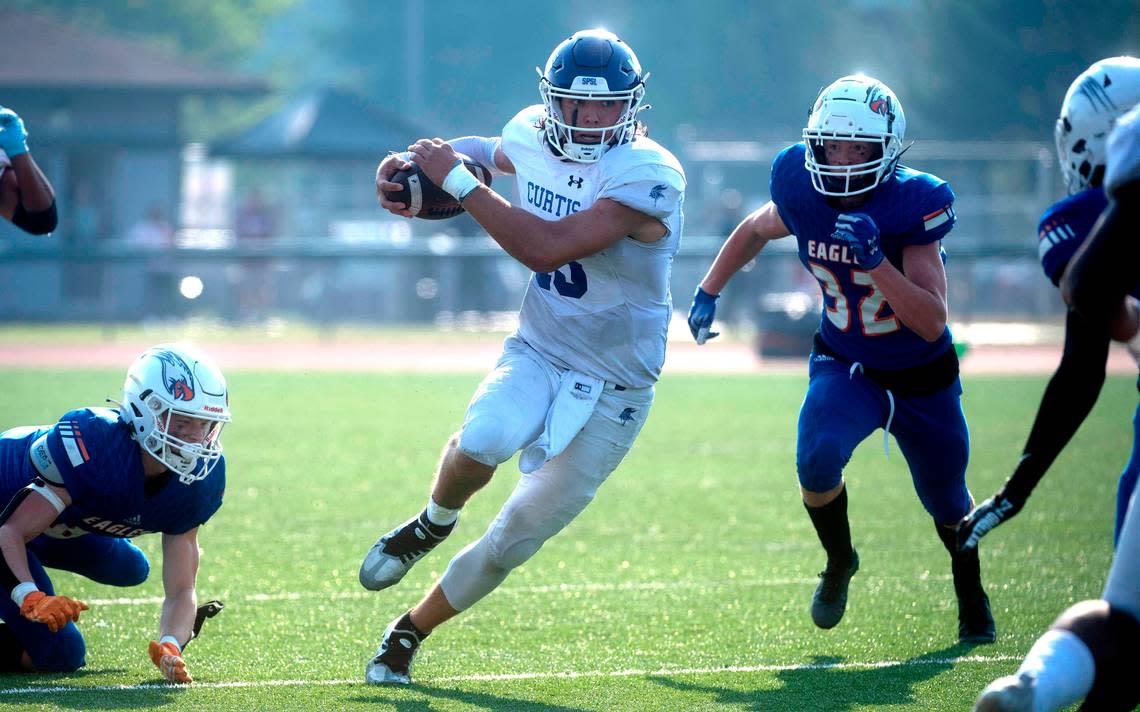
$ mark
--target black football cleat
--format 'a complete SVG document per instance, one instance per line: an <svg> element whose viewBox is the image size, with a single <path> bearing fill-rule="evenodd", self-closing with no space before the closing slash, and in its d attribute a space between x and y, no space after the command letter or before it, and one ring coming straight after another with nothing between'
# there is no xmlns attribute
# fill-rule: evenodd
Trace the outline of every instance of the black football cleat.
<svg viewBox="0 0 1140 712"><path fill-rule="evenodd" d="M384 632L382 641L374 657L366 664L365 679L368 684L402 684L406 685L411 683L411 671L415 656L423 639L427 636L417 630L411 621L409 612L391 622Z"/></svg>
<svg viewBox="0 0 1140 712"><path fill-rule="evenodd" d="M816 626L823 629L834 628L841 620L846 610L848 588L852 577L859 570L859 556L853 548L850 564L844 567L833 566L830 560L826 569L819 574L820 581L813 595L810 609L812 619Z"/></svg>
<svg viewBox="0 0 1140 712"><path fill-rule="evenodd" d="M424 512L381 537L370 549L360 567L359 580L363 587L370 590L379 591L398 583L414 564L448 536L454 528L457 521L447 526L441 526L431 523Z"/></svg>
<svg viewBox="0 0 1140 712"><path fill-rule="evenodd" d="M996 637L996 625L990 607L988 596L979 588L975 595L958 598L958 630L960 643L974 645L995 643Z"/></svg>

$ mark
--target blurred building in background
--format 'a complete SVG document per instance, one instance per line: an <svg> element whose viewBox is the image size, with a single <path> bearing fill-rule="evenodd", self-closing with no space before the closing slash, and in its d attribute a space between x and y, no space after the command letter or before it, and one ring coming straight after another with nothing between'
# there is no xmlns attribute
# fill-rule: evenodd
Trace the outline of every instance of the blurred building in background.
<svg viewBox="0 0 1140 712"><path fill-rule="evenodd" d="M6 25L21 28L0 42L0 101L25 117L36 158L55 185L61 221L53 239L31 239L0 221L0 311L8 321L129 321L200 316L241 323L278 317L330 324L351 322L498 325L497 316L515 311L531 274L499 249L467 215L441 222L396 219L376 206L373 180L378 159L422 136L495 134L517 109L539 100L532 67L542 64L551 46L583 24L605 23L629 41L653 75L648 87L650 131L679 156L688 174L685 237L672 274L675 309L683 315L695 286L735 222L768 199L769 162L783 146L798 140L806 110L819 87L842 74L865 70L890 83L907 109L910 147L903 161L948 179L957 194L958 225L945 242L952 321L1060 321L1060 305L1036 261L1036 218L1061 192L1051 140L1051 124L1070 79L1100 56L1139 51L1140 9L1130 3L1106 0L1094 16L1066 3L984 0L969 4L807 0L807 5L744 6L727 0L675 4L667 18L649 17L633 0L613 0L602 17L587 16L576 2L536 13L531 2L502 0L493 14L477 3L410 1L386 8L364 0L279 0L256 4L219 0L212 16L200 18L178 3L155 2L126 10L68 0L8 0L24 10L5 10ZM797 261L792 240L774 242L726 291L720 312L731 327L760 328L765 349L799 351L818 318L818 290ZM493 186L510 200L517 198L510 178Z"/></svg>

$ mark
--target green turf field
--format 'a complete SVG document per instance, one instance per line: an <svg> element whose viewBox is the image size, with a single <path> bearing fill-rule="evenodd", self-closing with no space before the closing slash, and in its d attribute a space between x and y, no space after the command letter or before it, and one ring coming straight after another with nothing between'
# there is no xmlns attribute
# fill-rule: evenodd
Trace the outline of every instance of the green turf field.
<svg viewBox="0 0 1140 712"><path fill-rule="evenodd" d="M230 374L234 423L225 435L229 480L225 506L199 534L203 551L198 597L223 599L226 609L187 651L195 685L178 689L162 684L145 651L155 633L161 593L157 535L136 540L156 563L150 582L132 589L111 589L56 572L57 589L92 603L80 624L88 639L88 666L75 675L0 677L0 707L27 709L129 709L606 710L964 710L989 679L1011 671L1039 633L1070 603L1099 595L1111 553L1110 536L1116 477L1129 452L1136 393L1132 378L1109 378L1099 404L1023 514L984 541L983 568L999 629L997 645L959 647L948 559L916 497L897 446L886 459L879 434L864 442L848 468L852 529L862 560L844 622L831 632L814 629L806 610L823 557L799 500L794 471L794 428L804 383L800 377L671 376L660 384L655 406L640 440L585 514L481 604L432 635L419 655L412 688L378 688L362 684L363 667L389 620L415 602L460 547L479 536L519 476L513 461L466 508L458 531L393 590L370 594L356 583L358 561L377 536L422 508L440 445L457 424L478 377L380 374ZM963 397L974 440L969 479L976 495L989 495L1013 468L1046 378L972 378ZM118 395L121 371L47 372L0 370L0 427L51 422L69 408Z"/></svg>

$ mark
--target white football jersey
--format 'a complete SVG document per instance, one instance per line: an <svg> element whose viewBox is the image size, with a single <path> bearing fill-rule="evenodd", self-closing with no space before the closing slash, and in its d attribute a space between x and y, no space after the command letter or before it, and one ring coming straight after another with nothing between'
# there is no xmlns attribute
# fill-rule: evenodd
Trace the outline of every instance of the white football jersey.
<svg viewBox="0 0 1140 712"><path fill-rule="evenodd" d="M556 220L591 207L598 199L609 198L660 220L668 233L655 243L643 243L628 237L595 254L570 263L551 273L532 275L521 306L518 336L553 363L630 388L650 387L657 379L664 361L667 329L673 311L669 283L673 257L679 246L683 221L684 172L674 155L645 136L609 149L597 163L584 164L554 157L538 124L545 114L542 105L534 105L517 114L503 129L501 149L514 165L521 207L546 220Z"/></svg>
<svg viewBox="0 0 1140 712"><path fill-rule="evenodd" d="M1116 189L1133 180L1140 179L1140 103L1118 120L1107 141L1106 150L1106 158L1105 189L1108 196L1113 197Z"/></svg>

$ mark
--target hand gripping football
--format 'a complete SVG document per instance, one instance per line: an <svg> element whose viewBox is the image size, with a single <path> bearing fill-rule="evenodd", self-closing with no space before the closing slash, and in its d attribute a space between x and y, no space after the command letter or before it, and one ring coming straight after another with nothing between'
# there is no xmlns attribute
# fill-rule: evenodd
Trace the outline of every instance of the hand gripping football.
<svg viewBox="0 0 1140 712"><path fill-rule="evenodd" d="M454 197L433 183L422 171L418 165L413 164L410 168L396 172L389 181L402 185L400 191L385 191L385 196L388 201L404 203L414 217L430 220L448 219L466 211ZM469 157L459 154L466 168L485 185L490 185L492 178L489 170Z"/></svg>

